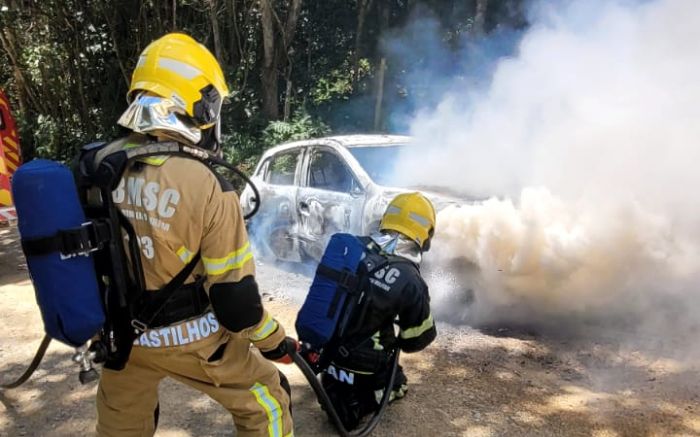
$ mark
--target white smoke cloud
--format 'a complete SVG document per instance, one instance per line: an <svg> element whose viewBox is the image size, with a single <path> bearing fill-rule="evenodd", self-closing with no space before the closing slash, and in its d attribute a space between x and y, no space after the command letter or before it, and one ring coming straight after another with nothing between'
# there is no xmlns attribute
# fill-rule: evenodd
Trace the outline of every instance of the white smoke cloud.
<svg viewBox="0 0 700 437"><path fill-rule="evenodd" d="M662 0L643 2L582 0L555 6L544 2L533 12L532 27L524 36L514 57L500 61L487 90L453 88L436 108L418 114L411 126L420 154L406 157L399 167L423 184L445 186L492 200L440 212L432 262L457 258L474 267L464 279L477 295L475 309L484 314L498 306L525 302L532 314L601 313L612 308L643 313L668 297L700 309L700 212L700 170L700 25L700 2L693 0Z"/></svg>

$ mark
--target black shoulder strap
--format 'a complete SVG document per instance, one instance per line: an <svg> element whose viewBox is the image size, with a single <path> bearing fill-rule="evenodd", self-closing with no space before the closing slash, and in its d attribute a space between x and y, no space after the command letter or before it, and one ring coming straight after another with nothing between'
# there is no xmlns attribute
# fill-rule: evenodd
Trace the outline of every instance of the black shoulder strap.
<svg viewBox="0 0 700 437"><path fill-rule="evenodd" d="M131 322L131 326L138 331L142 332L146 331L172 297L177 290L182 287L187 279L191 274L201 257L201 253L197 252L190 262L167 284L156 293L156 297L147 303L143 300L143 295L138 298L134 306L134 317ZM149 293L147 290L142 293Z"/></svg>
<svg viewBox="0 0 700 437"><path fill-rule="evenodd" d="M79 183L83 185L94 185L112 190L116 188L125 170L128 163L136 159L162 155L173 155L191 158L206 163L218 161L211 151L195 146L186 145L173 141L158 142L144 135L132 135L107 144L103 143L92 143L82 148L79 163ZM136 145L128 148L128 144Z"/></svg>

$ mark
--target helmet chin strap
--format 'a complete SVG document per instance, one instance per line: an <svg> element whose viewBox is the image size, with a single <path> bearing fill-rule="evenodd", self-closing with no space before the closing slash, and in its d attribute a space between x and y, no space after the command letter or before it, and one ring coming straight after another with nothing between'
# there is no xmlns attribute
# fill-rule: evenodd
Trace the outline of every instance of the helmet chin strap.
<svg viewBox="0 0 700 437"><path fill-rule="evenodd" d="M220 126L218 121L214 126L201 130L201 137L200 142L196 144L197 146L211 151L215 153L219 151L220 141Z"/></svg>

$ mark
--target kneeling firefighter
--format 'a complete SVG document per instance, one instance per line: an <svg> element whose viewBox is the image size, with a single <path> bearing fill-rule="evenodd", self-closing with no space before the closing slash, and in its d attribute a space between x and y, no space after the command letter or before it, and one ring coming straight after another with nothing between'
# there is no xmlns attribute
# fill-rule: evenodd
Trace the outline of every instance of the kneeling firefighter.
<svg viewBox="0 0 700 437"><path fill-rule="evenodd" d="M287 348L296 348L295 342L285 341L285 329L263 308L255 277L255 266L238 198L231 185L211 169L210 163L220 163L220 109L228 91L221 68L211 52L185 34L172 33L152 42L142 53L136 65L128 94L129 106L117 123L131 130L130 136L108 143L84 147L77 170L77 185L86 216L93 219L74 230L57 232L58 237L28 238L41 221L27 212L23 231L20 213L20 230L30 269L47 260L69 266L94 261L104 313L90 318L92 325L104 322L98 347L91 352L105 360L97 395L97 433L101 436L153 436L158 418L158 384L168 376L209 395L231 413L239 437L292 436L289 384L271 361L290 362ZM57 296L44 291L53 285L34 280L48 335L73 345L83 344L90 329L76 330ZM45 163L28 166L18 180L19 191L48 189L51 184L37 183L36 173L47 172ZM72 224L84 220L82 211L72 216ZM72 289L66 284L54 293ZM29 204L31 196L18 196ZM88 315L80 315L81 322L89 319ZM59 280L71 281L63 274ZM89 189L94 183L100 190Z"/></svg>
<svg viewBox="0 0 700 437"><path fill-rule="evenodd" d="M390 203L381 221L379 232L367 237L359 237L348 234L333 234L325 251L306 299L297 318L296 327L302 347L301 357L320 375L324 391L319 398L327 397L334 412L324 405L332 420L340 419L344 427L338 427L342 435L363 435L371 431L372 421L358 434L346 432L358 427L363 416L374 412L378 421L378 410L388 402L404 397L407 390L407 379L398 363L398 351L415 352L424 349L436 338L436 330L430 310L429 290L419 271L422 253L429 249L435 226L435 212L431 202L420 193L399 194ZM394 328L395 323L400 330L397 338Z"/></svg>

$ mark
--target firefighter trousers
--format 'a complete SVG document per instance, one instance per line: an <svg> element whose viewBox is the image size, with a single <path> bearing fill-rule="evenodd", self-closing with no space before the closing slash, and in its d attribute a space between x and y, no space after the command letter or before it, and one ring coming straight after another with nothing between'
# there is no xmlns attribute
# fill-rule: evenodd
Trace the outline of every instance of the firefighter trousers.
<svg viewBox="0 0 700 437"><path fill-rule="evenodd" d="M251 348L248 340L225 331L217 335L187 345L162 348L134 346L126 367L120 371L103 369L97 395L97 434L101 437L145 437L154 435L156 424L154 413L158 404L158 384L164 377L170 377L206 394L219 403L231 413L237 432L237 437L288 437L293 435L290 411L290 396L282 386L280 373L273 363L263 358L257 350Z"/></svg>

